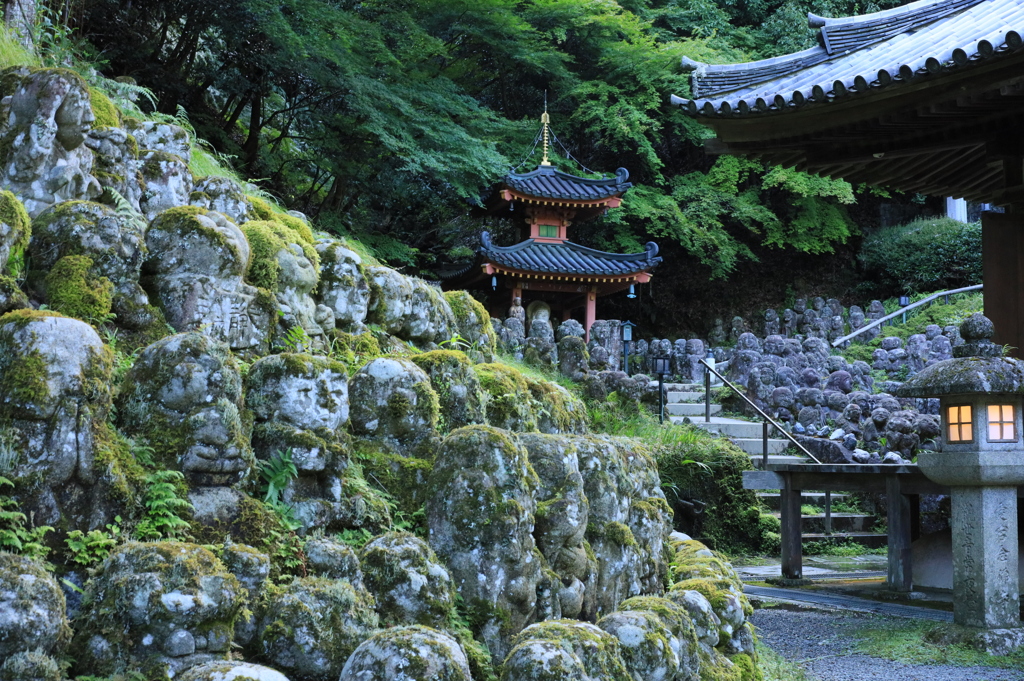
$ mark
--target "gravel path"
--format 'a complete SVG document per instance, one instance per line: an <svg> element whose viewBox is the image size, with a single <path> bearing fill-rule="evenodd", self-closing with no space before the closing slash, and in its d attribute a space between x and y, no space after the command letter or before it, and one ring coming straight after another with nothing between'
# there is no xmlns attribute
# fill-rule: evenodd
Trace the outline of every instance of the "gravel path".
<svg viewBox="0 0 1024 681"><path fill-rule="evenodd" d="M873 621L882 627L895 620L853 612L763 608L755 611L751 619L757 629L762 642L790 661L802 662L811 677L817 681L854 681L878 679L888 681L1024 681L1024 671L983 667L962 668L943 665L912 665L853 653L854 645L852 632Z"/></svg>

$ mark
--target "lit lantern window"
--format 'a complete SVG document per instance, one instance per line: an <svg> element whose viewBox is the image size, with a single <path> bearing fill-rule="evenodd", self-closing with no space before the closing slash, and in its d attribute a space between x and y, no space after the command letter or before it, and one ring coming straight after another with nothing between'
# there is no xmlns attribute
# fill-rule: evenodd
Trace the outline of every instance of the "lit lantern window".
<svg viewBox="0 0 1024 681"><path fill-rule="evenodd" d="M993 442L1016 442L1015 429L1014 409L1012 405L989 405L987 409L988 411L988 441Z"/></svg>
<svg viewBox="0 0 1024 681"><path fill-rule="evenodd" d="M947 429L948 433L947 440L950 443L960 443L973 441L972 407L969 405L957 405L948 407L947 416Z"/></svg>

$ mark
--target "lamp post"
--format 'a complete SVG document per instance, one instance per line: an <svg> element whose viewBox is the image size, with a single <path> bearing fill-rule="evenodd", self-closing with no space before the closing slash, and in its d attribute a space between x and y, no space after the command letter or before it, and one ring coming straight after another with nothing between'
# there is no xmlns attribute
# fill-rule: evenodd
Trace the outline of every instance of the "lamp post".
<svg viewBox="0 0 1024 681"><path fill-rule="evenodd" d="M623 343L624 364L623 367L624 372L628 375L630 374L629 361L629 347L632 340L632 330L636 325L629 320L621 322L621 336Z"/></svg>
<svg viewBox="0 0 1024 681"><path fill-rule="evenodd" d="M899 304L901 308L905 308L910 305L910 297L905 295L899 297ZM902 321L904 325L907 321L907 315L905 310L902 315Z"/></svg>
<svg viewBox="0 0 1024 681"><path fill-rule="evenodd" d="M667 356L654 357L654 371L659 377L659 422L664 423L664 378L666 374L670 373L671 358Z"/></svg>
<svg viewBox="0 0 1024 681"><path fill-rule="evenodd" d="M918 467L929 479L951 487L953 559L954 623L979 629L978 644L991 652L1006 652L1024 643L1024 630L1020 629L1018 570L1017 486L1024 483L1024 448L1021 411L1024 392L1024 363L1002 356L1002 348L990 341L994 325L978 313L963 322L960 333L966 342L954 349L954 358L929 366L899 388L900 397L938 397L944 441L941 451L919 451Z"/></svg>

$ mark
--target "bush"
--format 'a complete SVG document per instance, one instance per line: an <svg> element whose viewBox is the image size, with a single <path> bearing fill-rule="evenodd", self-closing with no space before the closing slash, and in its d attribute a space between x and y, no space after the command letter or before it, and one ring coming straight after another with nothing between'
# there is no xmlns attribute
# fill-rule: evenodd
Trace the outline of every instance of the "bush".
<svg viewBox="0 0 1024 681"><path fill-rule="evenodd" d="M966 224L949 218L918 219L903 226L883 228L864 239L858 259L864 269L865 279L874 282L878 293L882 295L948 289L981 283L982 270L981 249L981 227L979 223Z"/></svg>

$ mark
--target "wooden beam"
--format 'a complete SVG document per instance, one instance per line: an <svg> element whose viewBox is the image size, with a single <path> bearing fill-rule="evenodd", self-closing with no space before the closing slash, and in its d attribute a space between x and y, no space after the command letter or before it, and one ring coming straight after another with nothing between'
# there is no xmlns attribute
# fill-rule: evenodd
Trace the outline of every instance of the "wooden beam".
<svg viewBox="0 0 1024 681"><path fill-rule="evenodd" d="M802 490L793 486L792 476L786 475L784 479L784 484L781 493L781 574L783 578L792 579L802 579L802 531L801 496Z"/></svg>
<svg viewBox="0 0 1024 681"><path fill-rule="evenodd" d="M887 510L888 574L887 581L889 589L898 592L911 592L912 586L910 500L902 493L899 475L886 476L886 498Z"/></svg>

